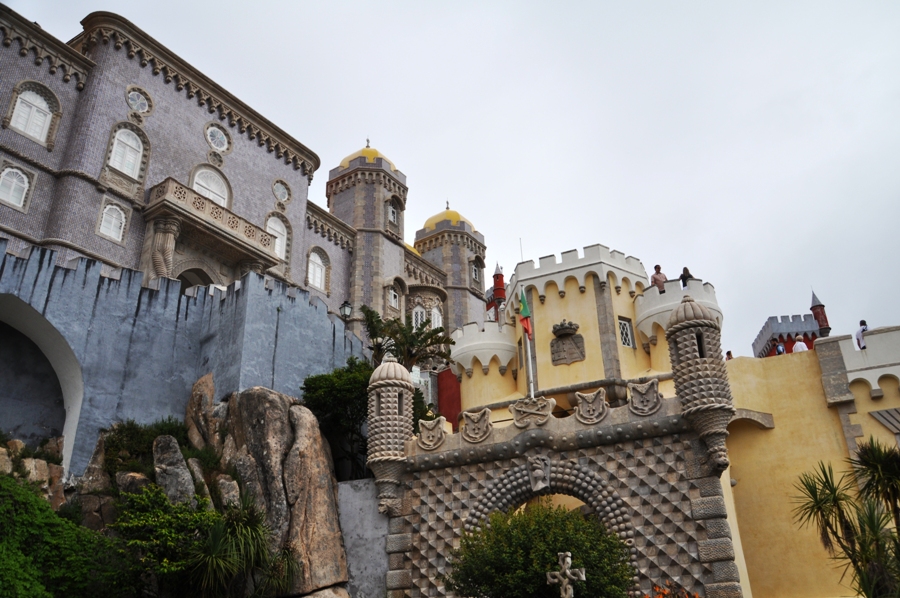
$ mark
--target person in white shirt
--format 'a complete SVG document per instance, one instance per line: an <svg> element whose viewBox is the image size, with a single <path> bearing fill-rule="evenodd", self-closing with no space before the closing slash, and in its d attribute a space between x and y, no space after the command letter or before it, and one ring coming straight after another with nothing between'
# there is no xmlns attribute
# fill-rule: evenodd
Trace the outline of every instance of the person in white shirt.
<svg viewBox="0 0 900 598"><path fill-rule="evenodd" d="M864 337L864 332L869 331L865 320L860 320L860 327L857 331L855 336L857 344L860 350L866 350L866 345Z"/></svg>
<svg viewBox="0 0 900 598"><path fill-rule="evenodd" d="M804 352L810 350L806 344L803 339L802 335L798 334L795 338L795 343L792 349L792 353Z"/></svg>

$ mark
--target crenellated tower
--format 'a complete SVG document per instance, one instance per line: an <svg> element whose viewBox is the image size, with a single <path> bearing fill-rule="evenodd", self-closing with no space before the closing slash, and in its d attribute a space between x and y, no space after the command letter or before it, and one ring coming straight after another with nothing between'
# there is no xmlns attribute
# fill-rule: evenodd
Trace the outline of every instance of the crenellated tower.
<svg viewBox="0 0 900 598"><path fill-rule="evenodd" d="M445 289L448 297L446 329L452 331L469 323L483 324L485 312L484 273L485 244L483 235L476 231L471 222L454 210L450 210L448 205L446 210L429 218L422 229L416 232L415 248L422 257L444 271L447 277Z"/></svg>

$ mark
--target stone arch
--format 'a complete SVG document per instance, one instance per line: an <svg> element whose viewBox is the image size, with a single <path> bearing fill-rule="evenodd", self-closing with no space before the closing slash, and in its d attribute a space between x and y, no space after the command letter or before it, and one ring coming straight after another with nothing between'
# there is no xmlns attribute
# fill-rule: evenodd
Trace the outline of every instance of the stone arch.
<svg viewBox="0 0 900 598"><path fill-rule="evenodd" d="M491 513L497 511L506 511L538 496L553 494L566 494L579 499L600 519L610 532L615 533L624 541L631 551L631 559L635 561L634 530L625 502L603 477L585 466L573 461L552 460L544 456L532 456L527 462L512 468L490 486L472 507L464 523L464 530L471 531L480 527L482 521ZM542 477L535 476L533 472L541 472Z"/></svg>
<svg viewBox="0 0 900 598"><path fill-rule="evenodd" d="M0 320L22 333L36 345L48 360L59 381L66 413L63 429L64 440L63 455L63 466L67 471L72 456L84 395L84 380L81 365L70 345L58 330L36 310L19 298L9 294L0 294Z"/></svg>
<svg viewBox="0 0 900 598"><path fill-rule="evenodd" d="M188 258L173 265L172 273L172 278L181 279L182 275L189 271L200 271L206 275L210 280L209 284L226 285L225 281L217 272L217 270L213 264L201 258Z"/></svg>

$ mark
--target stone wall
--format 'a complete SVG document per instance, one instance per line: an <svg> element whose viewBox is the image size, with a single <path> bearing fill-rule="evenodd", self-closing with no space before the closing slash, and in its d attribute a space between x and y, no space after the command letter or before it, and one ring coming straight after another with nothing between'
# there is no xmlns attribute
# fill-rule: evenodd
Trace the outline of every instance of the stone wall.
<svg viewBox="0 0 900 598"><path fill-rule="evenodd" d="M101 266L93 260L77 259L70 268L55 266L55 252L38 248L25 257L6 254L7 241L0 239L0 320L28 336L49 359L61 383L66 411L64 462L70 472L80 476L90 457L100 429L129 418L145 423L170 416L181 418L194 381L207 373L214 373L220 397L254 386L263 386L296 396L306 375L328 372L343 365L350 355L362 356L362 344L357 338L345 333L342 320L330 315L318 299L310 303L308 293L252 272L223 291L202 289L195 297L181 295L178 281L161 279L158 290L141 287L142 274L124 268L117 279L101 276ZM16 425L3 421L4 428Z"/></svg>
<svg viewBox="0 0 900 598"><path fill-rule="evenodd" d="M377 512L377 491L374 479L364 479L338 483L338 499L342 534L347 557L349 572L348 590L353 598L383 598L385 591L385 576L388 570L388 557L384 550L388 532L388 520Z"/></svg>

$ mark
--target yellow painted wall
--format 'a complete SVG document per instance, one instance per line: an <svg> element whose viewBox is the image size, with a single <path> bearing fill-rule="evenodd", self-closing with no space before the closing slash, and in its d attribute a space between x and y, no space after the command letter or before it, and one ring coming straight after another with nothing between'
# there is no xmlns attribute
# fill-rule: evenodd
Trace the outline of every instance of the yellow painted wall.
<svg viewBox="0 0 900 598"><path fill-rule="evenodd" d="M534 292L533 321L539 388L544 389L558 387L580 382L602 379L604 374L597 317L597 310L593 284L585 285L585 292L581 293L577 279L570 278L565 281L565 297L560 297L558 288L555 283L548 284L546 289L538 291L545 294L545 300L542 305ZM554 366L551 359L550 343L554 338L551 327L564 319L576 322L580 327L578 332L584 338L585 348L585 360L573 363ZM521 326L517 331L521 334ZM520 386L520 390L528 391Z"/></svg>
<svg viewBox="0 0 900 598"><path fill-rule="evenodd" d="M731 483L731 469L730 467L721 475L721 480L723 491L723 496L735 551L735 562L737 566L742 587L743 598L753 598L752 586L749 580L749 575L743 551L742 539L739 522L736 515L736 510Z"/></svg>
<svg viewBox="0 0 900 598"><path fill-rule="evenodd" d="M471 364L473 372L471 377L464 373L461 380L460 387L461 406L464 410L505 400L513 396L523 396L517 392L517 383L512 374L512 370L515 365L515 359L510 365L505 374L500 374L500 365L495 356L489 364L488 374L484 374L482 365L476 357Z"/></svg>
<svg viewBox="0 0 900 598"><path fill-rule="evenodd" d="M794 522L792 497L798 493L793 487L801 473L814 469L820 460L830 462L840 471L847 454L838 412L826 406L816 352L808 352L760 359L740 357L726 363L736 407L769 413L774 417L775 429L763 430L744 420L730 423L727 444L732 465L730 474L737 482L732 489L749 581L755 598L821 598L854 595L840 583L841 574L829 558L813 528L800 529Z"/></svg>
<svg viewBox="0 0 900 598"><path fill-rule="evenodd" d="M614 331L619 355L621 370L621 378L625 379L641 377L647 374L651 365L650 357L643 349L639 340L635 343L638 347L634 348L626 347L619 341L618 320L620 316L631 320L635 335L637 335L634 300L631 296L631 292L634 288L631 281L626 278L616 282L614 275L610 274L608 282L611 293L614 316L612 321L616 327ZM621 290L617 293L615 288L617 284L621 286Z"/></svg>

